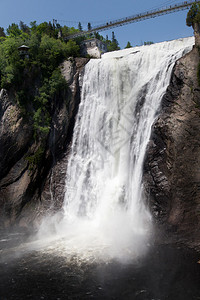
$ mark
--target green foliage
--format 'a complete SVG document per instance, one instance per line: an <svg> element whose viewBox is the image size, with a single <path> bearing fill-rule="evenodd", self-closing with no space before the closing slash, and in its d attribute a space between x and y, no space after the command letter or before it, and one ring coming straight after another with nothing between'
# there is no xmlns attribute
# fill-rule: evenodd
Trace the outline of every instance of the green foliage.
<svg viewBox="0 0 200 300"><path fill-rule="evenodd" d="M34 102L36 109L33 117L34 123L34 135L35 139L40 136L40 139L45 139L49 132L50 128L51 119L49 111L50 111L51 101L54 97L58 96L61 91L67 88L67 84L64 78L61 74L60 69L55 69L49 79L45 79L42 86L40 87L38 95L34 98Z"/></svg>
<svg viewBox="0 0 200 300"><path fill-rule="evenodd" d="M70 35L72 35L80 31L78 30L80 29L74 29L76 28L72 27L63 26L62 28L62 32L63 38L65 38Z"/></svg>
<svg viewBox="0 0 200 300"><path fill-rule="evenodd" d="M25 22L20 21L19 26L21 31L28 34L30 33L30 28L25 24L23 23Z"/></svg>
<svg viewBox="0 0 200 300"><path fill-rule="evenodd" d="M78 27L79 31L83 31L83 29L80 21L78 24Z"/></svg>
<svg viewBox="0 0 200 300"><path fill-rule="evenodd" d="M114 42L112 42L108 41L107 44L108 53L109 52L119 50L120 50L120 47L118 46L119 45Z"/></svg>
<svg viewBox="0 0 200 300"><path fill-rule="evenodd" d="M38 108L35 112L33 116L34 124L34 136L35 140L41 140L41 141L45 140L49 132L50 128L50 120L51 120L47 110L44 104L45 104L45 101L43 101L43 106L41 102L41 107ZM40 97L41 100L44 97L46 101L46 99L43 94Z"/></svg>
<svg viewBox="0 0 200 300"><path fill-rule="evenodd" d="M36 32L37 28L37 24L36 21L32 21L31 23L30 21L30 26L31 28L30 27L31 32Z"/></svg>
<svg viewBox="0 0 200 300"><path fill-rule="evenodd" d="M30 171L34 169L34 167L40 165L41 162L44 156L45 151L45 147L44 146L40 146L36 151L35 153L31 155L26 157L26 159L29 163L29 169Z"/></svg>
<svg viewBox="0 0 200 300"><path fill-rule="evenodd" d="M18 36L23 32L18 28L20 27L16 24L14 23L13 22L11 26L10 24L7 30L7 34L11 36Z"/></svg>
<svg viewBox="0 0 200 300"><path fill-rule="evenodd" d="M34 135L36 139L38 136L43 139L48 135L50 128L51 119L50 117L49 108L51 105L51 101L54 97L58 96L61 91L67 88L67 84L64 78L61 74L60 69L55 69L49 79L46 78L43 83L43 84L39 90L39 91L38 95L34 98L34 103L36 108L37 108L35 112L33 117L34 123Z"/></svg>
<svg viewBox="0 0 200 300"><path fill-rule="evenodd" d="M112 32L112 41L108 40L106 40L107 48L109 52L111 51L115 51L120 49L119 44L115 36L114 32Z"/></svg>
<svg viewBox="0 0 200 300"><path fill-rule="evenodd" d="M80 52L80 48L76 43L76 42L72 40L69 40L66 45L66 52L67 56L70 56L77 57L81 54L79 54Z"/></svg>
<svg viewBox="0 0 200 300"><path fill-rule="evenodd" d="M60 26L58 23L55 27L55 24L50 23L52 22L46 23L48 22L44 22L40 24L36 27L36 31L39 35L43 36L41 35L47 35L51 37L56 38L58 37L58 34Z"/></svg>
<svg viewBox="0 0 200 300"><path fill-rule="evenodd" d="M59 68L58 70L58 68L54 70L49 80L48 85L50 99L51 97L52 99L53 95L57 95L58 93L64 89L67 89L67 84L65 79L62 75Z"/></svg>
<svg viewBox="0 0 200 300"><path fill-rule="evenodd" d="M191 25L193 28L195 23L200 24L200 3L196 3L192 5L187 15L186 21L186 25L190 27Z"/></svg>
<svg viewBox="0 0 200 300"><path fill-rule="evenodd" d="M26 42L27 46L30 48L29 51L30 59L32 60L32 64L35 60L35 64L37 61L39 64L38 57L40 47L41 39L39 35L34 31L33 31L30 36L28 40Z"/></svg>
<svg viewBox="0 0 200 300"><path fill-rule="evenodd" d="M0 70L1 88L9 88L11 85L16 86L19 82L21 75L21 71L23 67L23 63L24 63L20 58L18 48L23 43L23 39L19 37L15 37L11 35L11 36L7 37L0 45Z"/></svg>
<svg viewBox="0 0 200 300"><path fill-rule="evenodd" d="M130 42L128 40L126 47L124 48L131 48L132 47Z"/></svg>
<svg viewBox="0 0 200 300"><path fill-rule="evenodd" d="M21 109L22 114L32 120L34 131L34 138L41 141L45 140L48 135L50 129L52 110L53 109L52 102L53 98L59 96L61 92L67 88L66 82L61 73L59 66L62 61L70 56L79 56L79 47L74 40L66 43L63 41L54 37L59 29L59 24L55 25L45 22L39 25L32 21L30 28L22 22L20 22L20 30L18 25L12 24L7 31L10 36L2 37L0 45L0 88L12 89L15 95L15 99ZM29 48L29 58L21 57L18 49L22 44L26 44Z"/></svg>
<svg viewBox="0 0 200 300"><path fill-rule="evenodd" d="M8 88L12 86L18 92L22 87L24 79L24 75L25 70L30 72L36 77L40 72L43 79L50 78L53 72L63 60L70 56L79 56L80 49L76 42L71 40L66 43L62 40L55 38L59 29L60 31L60 24L52 25L51 23L44 22L39 25L36 24L36 21L32 22L30 28L20 20L20 27L14 23L8 27L7 32L9 36L6 37L2 36L0 40L0 88ZM23 43L30 47L29 54L30 58L27 60L20 57L18 49ZM70 29L66 27L68 34L70 34L75 31L74 27ZM1 31L3 36L3 28Z"/></svg>
<svg viewBox="0 0 200 300"><path fill-rule="evenodd" d="M93 34L95 38L101 40L102 42L103 38L98 32L94 32L94 34Z"/></svg>
<svg viewBox="0 0 200 300"><path fill-rule="evenodd" d="M38 60L40 63L44 72L49 75L63 60L67 56L66 49L66 44L49 36L45 34L45 35L42 36L40 45L39 49Z"/></svg>
<svg viewBox="0 0 200 300"><path fill-rule="evenodd" d="M36 30L38 34L42 35L43 34L48 34L50 30L49 26L47 22L44 22L38 25Z"/></svg>
<svg viewBox="0 0 200 300"><path fill-rule="evenodd" d="M4 30L4 28L2 27L0 27L0 37L5 37L6 36Z"/></svg>
<svg viewBox="0 0 200 300"><path fill-rule="evenodd" d="M22 117L29 119L33 127L35 141L40 145L36 151L27 157L29 164L29 169L34 169L36 165L40 164L45 154L46 142L51 126L51 120L55 107L55 103L63 91L67 90L67 84L61 73L59 66L63 61L69 57L75 57L80 56L80 49L79 44L86 38L90 38L95 37L108 44L110 51L119 49L118 44L113 32L112 41L106 40L98 33L88 35L87 37L81 37L74 40L65 41L66 37L83 29L80 23L78 28L63 26L62 28L58 23L44 22L38 25L35 21L31 22L29 27L21 21L18 25L14 23L9 26L7 30L7 37L4 32L4 29L0 27L0 88L4 88L10 90L14 96L16 102L21 110ZM18 49L23 43L29 47L29 57L21 56ZM58 31L62 32L62 36L58 38ZM88 23L88 29L92 24Z"/></svg>

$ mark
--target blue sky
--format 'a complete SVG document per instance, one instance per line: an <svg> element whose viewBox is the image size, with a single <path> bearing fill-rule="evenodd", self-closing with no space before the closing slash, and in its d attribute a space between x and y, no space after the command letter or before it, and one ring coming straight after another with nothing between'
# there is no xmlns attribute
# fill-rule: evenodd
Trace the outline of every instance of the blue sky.
<svg viewBox="0 0 200 300"><path fill-rule="evenodd" d="M124 17L147 11L151 9L168 5L181 3L181 0L122 0L103 0L99 1L95 0L75 0L71 1L67 0L1 0L0 21L0 26L6 28L12 23L19 23L20 20L28 25L32 21L37 21L38 24L45 21L52 21L53 19L57 19L61 25L73 26L77 28L79 20L82 24L83 28L87 29L87 23L90 22L93 26ZM150 41L157 42L185 37L193 35L193 30L185 25L185 22L187 11L183 11L133 24L126 25L112 30L102 32L100 33L104 36L108 35L110 39L112 31L114 31L121 48L125 47L129 40L133 46L140 45L145 41Z"/></svg>

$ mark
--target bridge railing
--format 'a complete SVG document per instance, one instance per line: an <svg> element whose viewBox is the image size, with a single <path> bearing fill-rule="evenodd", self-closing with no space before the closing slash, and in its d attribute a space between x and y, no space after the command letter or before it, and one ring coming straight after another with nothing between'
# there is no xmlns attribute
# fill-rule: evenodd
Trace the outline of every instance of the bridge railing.
<svg viewBox="0 0 200 300"><path fill-rule="evenodd" d="M101 25L96 26L87 31L82 31L72 35L67 36L66 38L67 40L76 38L81 36L88 35L95 32L98 32L110 29L128 24L137 22L152 18L159 16L168 14L183 10L188 9L195 3L200 3L200 1L195 0L188 0L190 1L186 1L177 4L164 7L158 9L150 10L146 12L138 14L116 20L105 23Z"/></svg>

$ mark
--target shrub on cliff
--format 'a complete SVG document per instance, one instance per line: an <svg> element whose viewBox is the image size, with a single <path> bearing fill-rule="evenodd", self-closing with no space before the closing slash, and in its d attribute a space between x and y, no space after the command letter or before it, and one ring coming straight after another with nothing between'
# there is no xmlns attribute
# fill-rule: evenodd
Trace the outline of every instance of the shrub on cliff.
<svg viewBox="0 0 200 300"><path fill-rule="evenodd" d="M62 76L59 67L62 61L70 56L79 56L79 47L75 41L68 41L67 43L53 36L57 32L55 27L51 26L47 23L43 23L38 26L33 21L30 28L22 22L20 27L13 23L7 30L8 36L0 38L0 87L11 91L21 109L22 115L32 120L34 131L34 137L38 140L44 140L47 136L50 128L52 111L52 100L59 95L63 91L68 87L65 80ZM29 57L20 56L18 48L25 43L29 48Z"/></svg>

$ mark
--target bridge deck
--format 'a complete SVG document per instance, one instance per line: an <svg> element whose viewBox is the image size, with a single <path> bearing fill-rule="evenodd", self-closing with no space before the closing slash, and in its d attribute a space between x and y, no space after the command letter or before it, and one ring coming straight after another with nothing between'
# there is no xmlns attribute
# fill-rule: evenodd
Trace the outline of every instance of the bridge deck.
<svg viewBox="0 0 200 300"><path fill-rule="evenodd" d="M86 31L82 31L72 35L67 36L67 40L72 39L82 36L87 35L91 33L98 32L106 30L125 25L132 23L138 22L155 17L172 13L179 11L189 9L193 3L200 3L200 1L194 1L187 1L174 5L173 5L159 9L153 10L148 11L144 13L138 14L128 17L116 20L94 27L90 30Z"/></svg>

